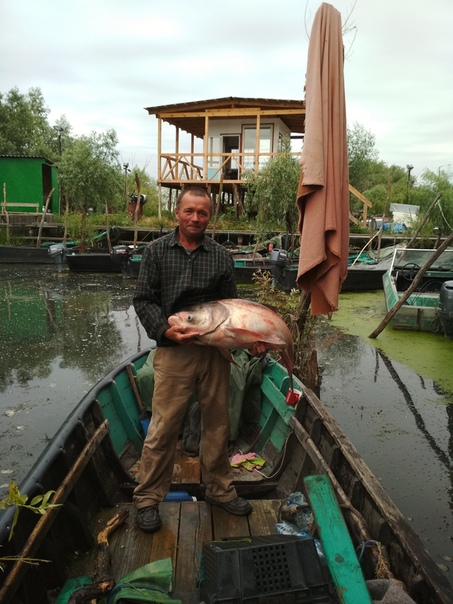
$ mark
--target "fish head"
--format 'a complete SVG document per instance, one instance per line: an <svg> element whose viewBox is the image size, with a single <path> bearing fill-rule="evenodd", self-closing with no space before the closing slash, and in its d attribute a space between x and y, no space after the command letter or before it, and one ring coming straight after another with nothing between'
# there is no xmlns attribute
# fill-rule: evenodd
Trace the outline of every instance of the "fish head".
<svg viewBox="0 0 453 604"><path fill-rule="evenodd" d="M210 304L199 304L180 311L170 316L167 320L170 326L174 326L177 325L185 328L185 333L192 333L195 335L202 334L211 331L216 328L215 308Z"/></svg>

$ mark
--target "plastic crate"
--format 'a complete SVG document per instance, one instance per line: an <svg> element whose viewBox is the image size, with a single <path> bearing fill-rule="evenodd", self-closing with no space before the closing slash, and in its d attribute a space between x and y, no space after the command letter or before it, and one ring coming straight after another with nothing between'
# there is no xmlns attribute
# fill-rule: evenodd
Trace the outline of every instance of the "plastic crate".
<svg viewBox="0 0 453 604"><path fill-rule="evenodd" d="M320 564L313 539L284 535L273 535L269 536L205 543L203 547L199 583L200 600L207 604L221 603L226 604L236 604L243 603L252 604L271 603L326 604L339 602L334 594L333 585L326 577Z"/></svg>

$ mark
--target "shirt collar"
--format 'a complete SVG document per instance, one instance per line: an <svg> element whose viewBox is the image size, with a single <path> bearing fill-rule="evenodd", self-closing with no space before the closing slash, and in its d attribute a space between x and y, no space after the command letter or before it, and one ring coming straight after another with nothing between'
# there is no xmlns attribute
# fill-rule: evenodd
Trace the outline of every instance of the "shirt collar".
<svg viewBox="0 0 453 604"><path fill-rule="evenodd" d="M212 238L208 237L204 235L200 245L197 249L203 247L206 251L210 251L214 248ZM176 227L174 231L170 233L169 244L171 246L181 245L178 239L177 232L178 234L179 227Z"/></svg>

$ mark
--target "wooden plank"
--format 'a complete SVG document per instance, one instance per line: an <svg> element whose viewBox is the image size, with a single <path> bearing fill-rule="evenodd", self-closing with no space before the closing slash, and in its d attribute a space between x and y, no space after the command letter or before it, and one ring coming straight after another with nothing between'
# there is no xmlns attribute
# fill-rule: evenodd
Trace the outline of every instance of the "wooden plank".
<svg viewBox="0 0 453 604"><path fill-rule="evenodd" d="M248 518L249 520L250 534L253 536L263 536L277 533L276 532L276 524L278 521L278 514L281 504L281 500L252 500L253 507L253 511Z"/></svg>
<svg viewBox="0 0 453 604"><path fill-rule="evenodd" d="M146 533L140 530L135 524L136 511L132 504L126 504L130 512L127 522L112 537L110 545L113 575L116 582L120 581L125 575L142 566L150 562L151 558L151 552L154 535ZM112 512L117 511L113 508Z"/></svg>
<svg viewBox="0 0 453 604"><path fill-rule="evenodd" d="M164 502L159 505L159 510L162 522L162 527L154 536L151 549L151 561L172 557L173 567L175 567L176 560L176 551L178 540L180 517L180 510L182 504L174 502Z"/></svg>
<svg viewBox="0 0 453 604"><path fill-rule="evenodd" d="M200 462L198 456L191 457L186 455L182 452L181 443L178 441L175 457L172 480L172 484L182 484L186 483L195 484L200 484Z"/></svg>
<svg viewBox="0 0 453 604"><path fill-rule="evenodd" d="M175 595L186 604L199 604L196 586L200 564L200 554L203 542L212 540L212 529L211 506L204 502L186 502L181 504L181 517L175 573Z"/></svg>
<svg viewBox="0 0 453 604"><path fill-rule="evenodd" d="M227 538L244 537L250 536L249 526L247 517L233 515L218 507L212 505L213 533L213 540L219 540Z"/></svg>
<svg viewBox="0 0 453 604"><path fill-rule="evenodd" d="M324 552L340 602L347 604L372 604L371 599L344 520L336 500L334 492L327 476L323 475L305 477L304 481L311 507L315 517L321 542L323 546Z"/></svg>

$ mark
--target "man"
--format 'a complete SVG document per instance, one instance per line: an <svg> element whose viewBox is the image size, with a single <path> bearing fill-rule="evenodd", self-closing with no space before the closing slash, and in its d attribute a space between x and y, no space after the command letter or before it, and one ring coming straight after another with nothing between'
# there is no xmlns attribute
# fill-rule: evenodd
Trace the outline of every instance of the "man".
<svg viewBox="0 0 453 604"><path fill-rule="evenodd" d="M185 333L182 326L168 326L167 319L170 315L191 305L225 298L237 297L234 275L234 264L229 252L205 234L212 212L211 198L202 187L190 187L183 190L177 200L175 213L178 225L175 231L149 244L142 258L137 287L134 298L134 307L149 337L156 340L157 348L154 358L154 388L151 423L144 444L138 477L139 483L134 492L134 503L137 510L136 524L147 533L157 531L161 526L158 506L168 492L171 483L176 445L190 395L196 391L202 418L200 461L203 482L206 488L205 500L237 515L248 515L252 510L251 503L237 496L233 483L233 475L228 458L229 419L228 412L228 400L230 364L215 347L193 345L193 337ZM265 352L265 346L258 343L252 348L255 355Z"/></svg>

